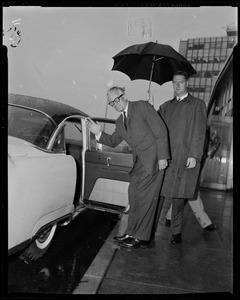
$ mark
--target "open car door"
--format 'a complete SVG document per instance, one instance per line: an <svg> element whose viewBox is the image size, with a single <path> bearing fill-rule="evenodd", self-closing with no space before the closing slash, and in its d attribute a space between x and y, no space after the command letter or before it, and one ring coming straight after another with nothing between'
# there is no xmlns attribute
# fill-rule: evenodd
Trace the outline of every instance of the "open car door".
<svg viewBox="0 0 240 300"><path fill-rule="evenodd" d="M128 144L124 141L116 147L112 148L104 145L97 142L94 134L90 133L87 128L87 145L85 153L84 166L85 164L84 189L84 195L82 200L87 207L107 211L121 213L125 212L128 207L128 196L129 176L128 174L132 167L133 163L132 152ZM115 120L95 118L93 120L99 122L103 131L107 133L112 134L115 129Z"/></svg>

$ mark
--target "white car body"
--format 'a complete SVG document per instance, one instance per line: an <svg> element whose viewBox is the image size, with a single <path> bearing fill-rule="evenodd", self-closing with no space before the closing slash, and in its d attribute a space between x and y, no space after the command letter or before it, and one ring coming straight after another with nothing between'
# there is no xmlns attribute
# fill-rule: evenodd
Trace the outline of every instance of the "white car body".
<svg viewBox="0 0 240 300"><path fill-rule="evenodd" d="M29 260L36 260L46 252L52 241L57 225L66 225L87 208L103 210L118 213L125 213L128 206L128 188L129 182L128 173L132 166L132 155L128 145L124 144L113 149L97 143L95 136L90 133L86 125L88 115L77 109L57 102L23 95L9 94L8 139L8 243L9 255L21 251L23 258ZM114 120L98 119L106 128L115 126Z"/></svg>
<svg viewBox="0 0 240 300"><path fill-rule="evenodd" d="M9 137L8 146L9 151L8 164L8 180L9 184L8 195L9 222L8 227L9 232L8 247L12 248L21 243L34 236L44 225L74 212L74 206L72 200L74 196L76 177L76 172L75 163L73 157L62 154L49 154L35 148L28 142L13 137Z"/></svg>

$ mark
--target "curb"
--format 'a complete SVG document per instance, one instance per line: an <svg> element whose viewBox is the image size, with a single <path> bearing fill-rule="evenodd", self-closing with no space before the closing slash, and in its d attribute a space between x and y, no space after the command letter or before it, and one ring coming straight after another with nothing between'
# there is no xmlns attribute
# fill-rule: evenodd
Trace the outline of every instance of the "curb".
<svg viewBox="0 0 240 300"><path fill-rule="evenodd" d="M118 245L113 243L113 238L118 232L118 223L114 228L110 234L102 247L95 258L78 285L74 290L72 294L96 294L99 287L105 275L114 255L119 246Z"/></svg>

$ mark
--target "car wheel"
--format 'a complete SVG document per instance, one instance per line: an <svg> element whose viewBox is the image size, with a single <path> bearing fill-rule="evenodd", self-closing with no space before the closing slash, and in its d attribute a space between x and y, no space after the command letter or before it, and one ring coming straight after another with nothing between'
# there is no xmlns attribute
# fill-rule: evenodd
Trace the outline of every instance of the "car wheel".
<svg viewBox="0 0 240 300"><path fill-rule="evenodd" d="M27 261L34 261L36 260L44 254L45 254L50 245L52 241L57 227L57 223L55 223L50 226L41 232L38 236L30 245L19 257L19 258L24 260Z"/></svg>

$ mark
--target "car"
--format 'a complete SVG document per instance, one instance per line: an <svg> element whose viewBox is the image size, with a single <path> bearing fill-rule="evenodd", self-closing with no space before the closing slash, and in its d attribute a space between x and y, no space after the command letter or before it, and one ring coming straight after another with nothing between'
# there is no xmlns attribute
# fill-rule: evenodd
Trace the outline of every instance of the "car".
<svg viewBox="0 0 240 300"><path fill-rule="evenodd" d="M98 143L95 137L87 127L87 114L74 107L55 101L25 95L9 94L8 99L8 255L16 253L26 260L34 261L43 255L52 243L57 227L66 225L82 213L86 209L95 209L120 214L127 213L128 207L128 197L129 173L133 164L131 148L124 142L114 148L108 147ZM111 134L115 127L115 120L103 118L92 118L101 124L103 130Z"/></svg>

